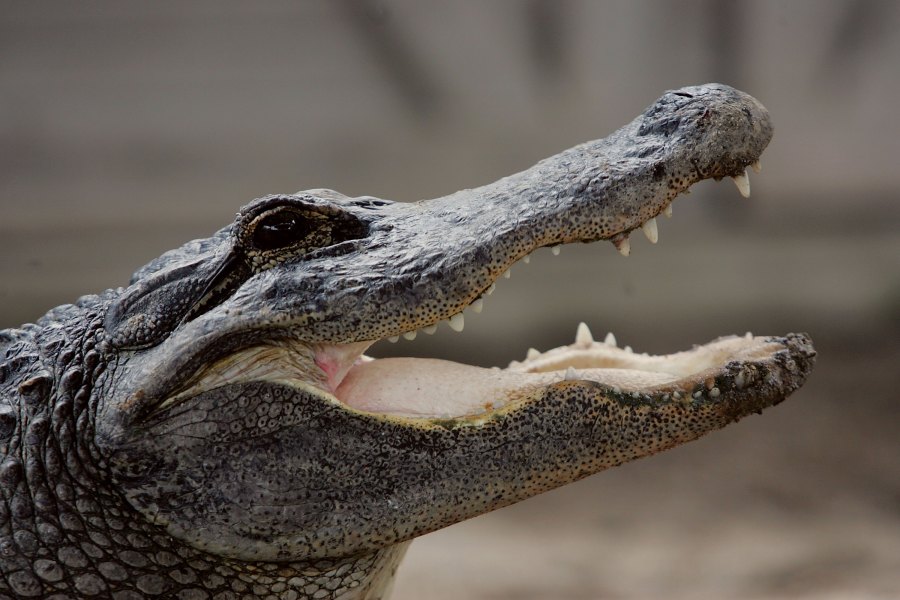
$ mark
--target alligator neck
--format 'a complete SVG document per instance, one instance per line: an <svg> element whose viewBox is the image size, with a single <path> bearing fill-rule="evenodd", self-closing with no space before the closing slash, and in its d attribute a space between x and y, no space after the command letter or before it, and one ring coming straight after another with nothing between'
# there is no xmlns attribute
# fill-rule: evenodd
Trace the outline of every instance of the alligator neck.
<svg viewBox="0 0 900 600"><path fill-rule="evenodd" d="M93 442L94 396L114 376L115 362L102 355L100 338L102 307L68 306L62 315L48 315L36 325L4 332L0 350L11 359L0 362L0 477L0 553L0 597L111 597L120 600L158 597L189 599L238 597L245 598L380 598L388 591L407 544L392 546L367 555L341 559L276 563L244 562L210 555L171 538L160 526L150 523L119 495Z"/></svg>

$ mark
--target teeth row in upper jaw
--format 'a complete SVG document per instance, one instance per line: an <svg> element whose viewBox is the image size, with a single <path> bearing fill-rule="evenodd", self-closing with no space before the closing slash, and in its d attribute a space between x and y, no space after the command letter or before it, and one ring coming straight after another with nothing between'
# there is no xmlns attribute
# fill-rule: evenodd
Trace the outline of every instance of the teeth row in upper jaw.
<svg viewBox="0 0 900 600"><path fill-rule="evenodd" d="M658 243L658 226L655 216L640 225L640 227L647 238L652 244ZM750 184L749 177L745 167L744 172L732 177L735 184L741 195L746 198L750 198ZM621 233L610 240L621 255L627 257L630 253L630 246L629 233ZM669 202L662 210L663 214L670 218L672 215L672 202ZM758 160L751 163L750 167L757 173L761 172L761 167ZM690 194L690 189L685 189L680 193L685 194Z"/></svg>
<svg viewBox="0 0 900 600"><path fill-rule="evenodd" d="M392 336L386 339L391 343L395 343L399 341L401 337L410 341L415 340L419 331L429 335L433 334L437 331L438 323L417 330L406 332L401 335ZM496 289L496 284L492 283L485 291L483 296L478 298L466 308L477 314L482 312L484 304L484 296L490 296ZM457 332L463 332L465 324L463 313L461 312L443 321L447 323L451 329ZM554 256L560 255L560 245L549 247ZM530 262L531 253L520 259L527 264ZM508 279L511 277L511 270L507 269L502 276Z"/></svg>
<svg viewBox="0 0 900 600"><path fill-rule="evenodd" d="M639 226L651 244L657 244L659 237L657 219L653 217ZM628 233L621 233L611 239L618 252L623 256L630 256L630 241ZM741 195L747 199L750 195L750 188L749 177L745 169L743 173L732 177ZM446 320L451 329L457 332L462 332L464 328L464 313L460 312ZM580 323L576 340L576 346L582 346L578 340L590 339L588 346L593 342L586 324ZM474 313L481 313L483 308L483 297L479 297L468 306ZM403 339L413 341L416 337L418 331L411 331L402 334ZM615 336L610 332L604 341L607 345L616 346ZM437 324L420 329L425 333L430 335L435 333L437 329ZM672 217L672 201L661 210L668 217ZM560 244L549 247L553 256L559 256L561 248ZM759 161L754 161L750 166L757 174L761 169ZM491 295L497 286L493 282L486 290L484 295ZM541 355L535 349L529 349L528 359ZM521 258L522 262L526 264L530 263L531 253ZM506 279L511 278L511 269L507 269L502 275ZM388 337L388 341L394 343L400 340L399 336ZM624 351L631 352L631 347L625 346ZM689 194L690 190L686 189L681 193ZM585 331L588 337L584 337Z"/></svg>

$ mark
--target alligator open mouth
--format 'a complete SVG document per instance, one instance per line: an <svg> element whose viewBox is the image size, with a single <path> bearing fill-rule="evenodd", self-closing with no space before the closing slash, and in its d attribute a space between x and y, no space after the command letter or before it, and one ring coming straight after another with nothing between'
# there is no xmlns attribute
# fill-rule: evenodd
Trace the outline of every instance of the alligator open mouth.
<svg viewBox="0 0 900 600"><path fill-rule="evenodd" d="M804 335L792 334L786 337L729 336L674 354L656 356L636 353L629 347L619 348L611 332L600 342L596 341L585 323L579 323L573 343L541 353L531 348L522 362L514 361L506 368L483 368L445 360L426 358L373 358L363 354L375 341L330 345L307 345L283 341L246 348L212 365L192 387L172 400L221 385L252 381L263 381L286 384L316 393L354 411L409 420L441 421L442 425L477 425L498 414L515 409L519 404L541 397L548 386L566 382L589 382L605 388L608 394L650 405L716 401L724 396L763 384L778 387L782 384L776 363L796 373L796 356L812 357L811 343ZM438 322L389 338L384 341L414 340L420 331L430 335L437 331ZM653 244L658 240L655 215L638 226ZM610 240L622 255L629 255L628 232L621 233ZM456 332L464 330L463 311L444 321ZM747 173L733 178L741 195L750 196ZM484 296L493 293L494 282L467 309L481 313ZM671 202L660 211L671 216ZM552 253L559 255L559 246L552 246ZM520 259L528 263L530 253ZM751 165L759 173L757 161Z"/></svg>

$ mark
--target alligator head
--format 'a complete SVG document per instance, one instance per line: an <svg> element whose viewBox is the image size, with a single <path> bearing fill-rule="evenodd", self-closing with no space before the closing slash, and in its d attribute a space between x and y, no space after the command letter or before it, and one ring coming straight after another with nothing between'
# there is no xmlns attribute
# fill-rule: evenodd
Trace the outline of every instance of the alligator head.
<svg viewBox="0 0 900 600"><path fill-rule="evenodd" d="M597 343L582 326L574 343L498 370L412 357L373 360L363 353L378 340L433 332L442 320L461 330L464 308L478 309L499 277L538 248L606 239L627 255L629 233L640 227L655 242L655 218L696 181L734 177L742 193L750 193L745 168L755 165L773 133L767 111L754 98L721 84L668 91L633 122L604 139L580 145L485 187L411 204L317 190L260 198L243 208L232 225L162 256L136 273L131 285L113 299L103 323L105 353L112 358L106 393L96 406L94 441L106 469L131 506L182 544L231 561L352 560L397 549L416 536L509 504L613 466L675 446L779 402L803 383L814 362L811 343L804 335L727 337L670 356L648 356L617 348L613 339Z"/></svg>

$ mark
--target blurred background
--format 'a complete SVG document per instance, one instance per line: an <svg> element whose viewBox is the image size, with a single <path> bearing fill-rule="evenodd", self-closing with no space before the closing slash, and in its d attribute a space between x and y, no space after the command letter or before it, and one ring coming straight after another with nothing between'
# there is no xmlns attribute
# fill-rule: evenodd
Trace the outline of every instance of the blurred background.
<svg viewBox="0 0 900 600"><path fill-rule="evenodd" d="M730 182L705 182L674 204L674 219L661 221L658 248L636 234L627 260L607 244L563 248L560 258L540 251L529 266L518 265L460 335L443 327L435 337L375 348L373 352L440 357L502 367L532 346L543 349L570 343L581 319L601 338L608 330L639 351L672 352L726 333L809 331L818 344L819 364L807 386L778 408L687 445L417 540L400 570L397 599L782 598L900 598L900 278L900 3L889 1L473 1L356 0L258 3L218 1L0 3L0 327L15 326L86 293L126 284L131 271L164 251L229 224L240 205L260 195L317 187L411 202L485 184L580 142L601 137L631 120L667 89L718 80L750 92L770 109L777 129L759 175L751 174L753 199L743 200Z"/></svg>

